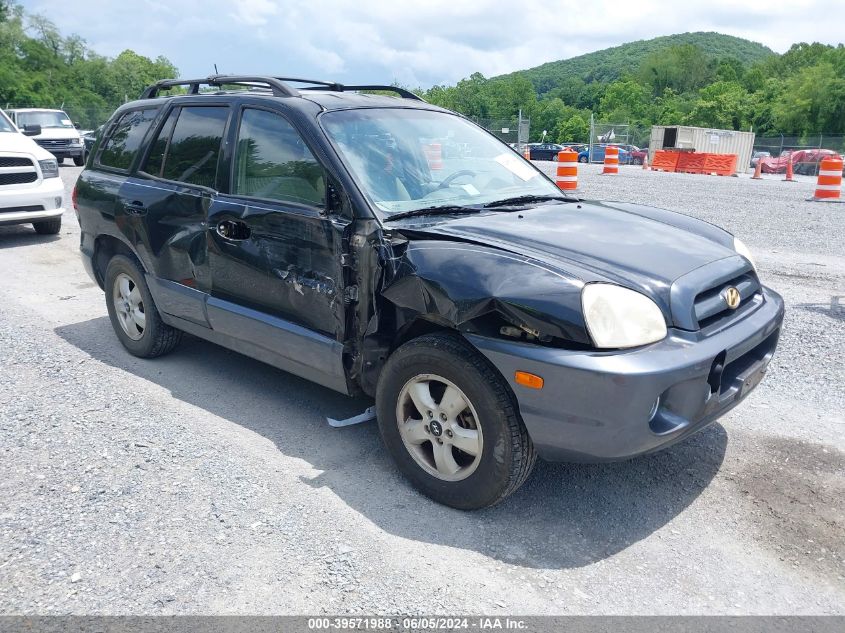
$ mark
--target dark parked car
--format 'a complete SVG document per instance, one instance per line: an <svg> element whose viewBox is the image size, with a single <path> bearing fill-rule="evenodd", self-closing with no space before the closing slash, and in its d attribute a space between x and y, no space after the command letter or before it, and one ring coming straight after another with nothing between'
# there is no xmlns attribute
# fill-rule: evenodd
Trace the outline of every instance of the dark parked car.
<svg viewBox="0 0 845 633"><path fill-rule="evenodd" d="M536 160L557 161L558 157L558 153L565 148L561 145L550 143L542 143L540 144L533 144L529 146L530 150L530 156L531 160Z"/></svg>
<svg viewBox="0 0 845 633"><path fill-rule="evenodd" d="M82 134L83 144L84 142L85 158L92 152L97 139L102 132L103 126L100 126L94 130L87 131Z"/></svg>
<svg viewBox="0 0 845 633"><path fill-rule="evenodd" d="M204 80L160 82L115 112L75 188L83 262L103 291L115 334L130 354L151 358L172 351L186 331L344 393L373 396L383 442L400 469L419 490L445 504L466 509L492 505L519 488L536 459L598 461L617 460L655 451L689 436L737 405L760 381L775 350L783 317L782 298L761 284L747 247L724 230L687 216L635 204L578 200L560 193L551 180L492 135L457 114L425 103L401 88L387 87L402 98L353 92L373 88L255 76L215 76ZM435 148L444 137L466 149L464 156L448 158ZM188 94L160 98L161 88L183 86ZM201 93L204 83L221 90Z"/></svg>

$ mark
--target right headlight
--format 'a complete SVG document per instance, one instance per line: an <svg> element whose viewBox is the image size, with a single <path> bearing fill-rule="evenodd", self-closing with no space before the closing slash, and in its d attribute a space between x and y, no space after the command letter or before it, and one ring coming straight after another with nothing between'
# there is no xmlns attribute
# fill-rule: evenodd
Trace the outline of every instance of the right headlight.
<svg viewBox="0 0 845 633"><path fill-rule="evenodd" d="M47 178L59 177L59 172L58 163L56 159L47 159L45 160L39 160L39 164L42 172L42 177L46 179Z"/></svg>
<svg viewBox="0 0 845 633"><path fill-rule="evenodd" d="M756 271L756 262L750 250L742 241L737 238L734 238L734 250L740 255L744 257L748 260L752 267Z"/></svg>
<svg viewBox="0 0 845 633"><path fill-rule="evenodd" d="M595 345L600 348L625 348L643 345L661 340L667 335L666 323L662 313L656 304L645 295L617 285L602 283L594 283L585 285L582 291L582 306L588 331Z"/></svg>

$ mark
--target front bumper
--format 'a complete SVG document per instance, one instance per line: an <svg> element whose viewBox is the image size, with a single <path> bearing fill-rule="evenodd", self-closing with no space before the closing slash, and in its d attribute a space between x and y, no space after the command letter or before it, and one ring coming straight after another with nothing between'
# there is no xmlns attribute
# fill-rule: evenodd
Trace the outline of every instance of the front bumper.
<svg viewBox="0 0 845 633"><path fill-rule="evenodd" d="M48 178L24 187L20 186L8 186L0 188L0 226L5 225L22 224L50 219L61 216L64 212L64 186L60 178Z"/></svg>
<svg viewBox="0 0 845 633"><path fill-rule="evenodd" d="M77 148L65 150L47 150L55 156L57 160L62 160L65 158L76 158L84 156L84 149L80 147L81 148Z"/></svg>
<svg viewBox="0 0 845 633"><path fill-rule="evenodd" d="M720 332L703 338L700 333L672 329L663 341L633 350L610 352L570 351L471 335L466 338L489 359L507 379L517 398L522 418L540 456L552 461L611 461L624 459L659 449L680 440L719 418L742 400L760 382L775 351L784 315L783 299L776 293L763 288L764 299L759 308ZM515 371L525 371L544 377L544 387L538 390L523 387L513 381Z"/></svg>
<svg viewBox="0 0 845 633"><path fill-rule="evenodd" d="M69 158L80 157L84 155L85 149L84 144L78 145L67 145L60 147L52 147L48 145L44 145L38 143L41 147L52 154L56 159L60 161L65 158Z"/></svg>

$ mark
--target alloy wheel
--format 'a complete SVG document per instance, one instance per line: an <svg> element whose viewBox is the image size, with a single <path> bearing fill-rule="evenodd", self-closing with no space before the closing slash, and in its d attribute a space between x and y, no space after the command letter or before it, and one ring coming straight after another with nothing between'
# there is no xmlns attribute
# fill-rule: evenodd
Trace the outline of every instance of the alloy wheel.
<svg viewBox="0 0 845 633"><path fill-rule="evenodd" d="M137 285L130 276L124 273L116 275L113 286L112 298L118 322L126 335L133 340L139 340L143 336L146 326L146 320L142 295Z"/></svg>
<svg viewBox="0 0 845 633"><path fill-rule="evenodd" d="M397 403L396 416L401 438L407 450L418 465L434 477L446 481L460 481L470 476L476 469L481 459L483 446L483 434L475 408L462 390L449 380L435 374L421 374L408 381L400 392Z"/></svg>

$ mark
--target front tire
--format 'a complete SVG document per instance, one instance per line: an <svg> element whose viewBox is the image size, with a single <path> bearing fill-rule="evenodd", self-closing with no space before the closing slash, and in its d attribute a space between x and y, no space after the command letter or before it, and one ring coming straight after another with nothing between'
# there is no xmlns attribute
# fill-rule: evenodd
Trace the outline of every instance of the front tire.
<svg viewBox="0 0 845 633"><path fill-rule="evenodd" d="M530 473L536 460L534 448L520 417L512 391L499 372L482 356L459 336L447 332L419 337L403 345L390 356L381 373L376 396L378 422L383 440L400 470L419 491L440 503L463 510L484 508L500 502L522 485Z"/></svg>
<svg viewBox="0 0 845 633"><path fill-rule="evenodd" d="M584 164L588 162L588 158L586 157L579 157L578 162L580 163L584 163Z"/></svg>
<svg viewBox="0 0 845 633"><path fill-rule="evenodd" d="M142 269L136 259L121 255L116 255L109 261L105 275L105 286L107 308L113 328L123 346L133 355L144 358L152 358L166 354L173 350L182 338L182 332L166 324L162 321L146 283Z"/></svg>
<svg viewBox="0 0 845 633"><path fill-rule="evenodd" d="M33 223L33 227L38 235L54 235L60 232L62 224L62 219L61 216L48 220L41 221Z"/></svg>
<svg viewBox="0 0 845 633"><path fill-rule="evenodd" d="M84 165L85 163L85 158L84 154L82 155L73 157L73 161L75 166L80 167Z"/></svg>

